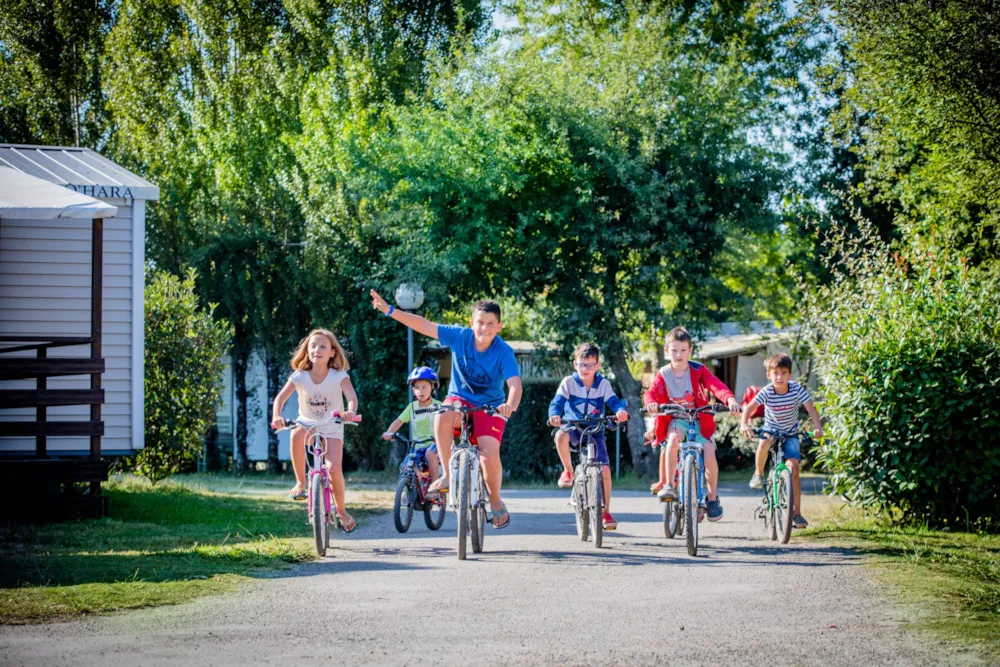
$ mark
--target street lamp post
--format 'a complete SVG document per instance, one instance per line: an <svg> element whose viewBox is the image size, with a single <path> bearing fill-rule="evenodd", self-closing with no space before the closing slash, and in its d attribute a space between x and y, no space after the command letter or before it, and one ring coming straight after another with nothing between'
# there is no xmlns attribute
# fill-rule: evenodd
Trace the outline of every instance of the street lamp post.
<svg viewBox="0 0 1000 667"><path fill-rule="evenodd" d="M413 312L420 308L424 301L424 293L420 285L416 283L401 283L395 292L396 305L403 310ZM414 369L414 355L413 330L407 326L408 351L407 376ZM413 399L412 387L408 383L408 403L412 403ZM412 440L413 419L410 420L409 435Z"/></svg>

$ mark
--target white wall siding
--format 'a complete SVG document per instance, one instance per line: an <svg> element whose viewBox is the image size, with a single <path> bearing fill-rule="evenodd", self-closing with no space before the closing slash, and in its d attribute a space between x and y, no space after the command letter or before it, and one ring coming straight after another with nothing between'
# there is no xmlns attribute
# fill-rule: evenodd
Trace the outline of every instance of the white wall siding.
<svg viewBox="0 0 1000 667"><path fill-rule="evenodd" d="M0 222L0 335L88 336L90 332L90 273L91 225L89 221L63 220L46 221L4 220ZM105 431L101 449L106 452L133 449L133 357L135 305L132 298L135 291L133 221L132 206L121 200L110 200L118 209L116 218L104 220L103 351L106 367L102 380L106 401L102 408ZM49 453L89 451L89 438L48 438ZM48 408L48 420L86 420L89 416L89 406L67 406ZM0 438L0 453L35 449L34 438ZM89 388L89 376L49 378L48 388ZM4 421L29 421L34 419L35 409L22 410L0 410L0 436ZM50 349L49 356L89 356L89 345ZM0 383L0 388L34 388L34 380Z"/></svg>

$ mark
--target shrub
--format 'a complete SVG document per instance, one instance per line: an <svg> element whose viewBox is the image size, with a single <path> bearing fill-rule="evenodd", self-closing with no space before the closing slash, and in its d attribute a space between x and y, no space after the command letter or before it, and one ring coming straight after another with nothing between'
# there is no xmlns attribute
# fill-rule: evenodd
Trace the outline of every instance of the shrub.
<svg viewBox="0 0 1000 667"><path fill-rule="evenodd" d="M154 483L177 471L183 465L194 460L208 428L214 424L217 405L220 399L221 372L232 333L228 325L213 320L212 308L201 310L194 292L195 276L193 270L182 280L168 273L157 271L150 274L145 295L145 446L134 459L134 470Z"/></svg>
<svg viewBox="0 0 1000 667"><path fill-rule="evenodd" d="M832 472L832 488L852 502L893 519L938 525L978 523L982 527L997 526L1000 473L1000 319L995 280L982 273L929 258L905 259L895 256L867 233L860 241L834 243L836 266L834 283L819 290L809 317L817 335L817 355L826 388L824 411L831 435L820 449L819 462Z"/></svg>
<svg viewBox="0 0 1000 667"><path fill-rule="evenodd" d="M524 379L524 391L519 408L505 429L501 454L505 471L509 477L525 481L549 479L560 471L561 467L551 434L552 428L546 424L548 417L548 407L560 384L560 379Z"/></svg>

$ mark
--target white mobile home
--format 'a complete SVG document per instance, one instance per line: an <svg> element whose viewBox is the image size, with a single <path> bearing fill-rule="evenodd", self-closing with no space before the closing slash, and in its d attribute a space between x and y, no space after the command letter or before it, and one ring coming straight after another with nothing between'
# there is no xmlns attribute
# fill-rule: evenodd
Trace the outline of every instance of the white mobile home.
<svg viewBox="0 0 1000 667"><path fill-rule="evenodd" d="M100 412L103 428L99 453L109 456L133 453L143 447L143 415L145 203L159 199L159 188L89 149L0 144L0 169L9 175L12 169L105 202L116 209L114 216L103 220L99 336L103 368L99 382L104 394ZM66 341L91 337L91 263L93 255L91 227L83 221L63 218L38 220L4 217L0 222L0 342L0 352L18 346L20 341L38 341L48 337L61 339L58 357L91 357L89 344L65 345ZM36 437L12 434L13 428L3 425L35 418L36 408L8 408L0 410L0 458L19 457L36 452ZM46 445L47 456L59 457L90 456L90 439L84 436L66 435L49 439ZM46 417L53 422L86 419L87 405L49 404ZM47 389L74 390L91 386L85 377L64 376L47 378ZM0 382L3 390L36 389L35 380L16 379Z"/></svg>

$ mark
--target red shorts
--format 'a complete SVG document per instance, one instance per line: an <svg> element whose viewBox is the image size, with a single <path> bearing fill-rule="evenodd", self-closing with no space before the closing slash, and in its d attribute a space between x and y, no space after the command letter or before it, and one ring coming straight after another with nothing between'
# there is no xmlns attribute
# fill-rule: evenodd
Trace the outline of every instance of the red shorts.
<svg viewBox="0 0 1000 667"><path fill-rule="evenodd" d="M497 415L491 415L485 412L476 412L472 414L472 432L470 436L470 441L476 442L478 437L482 436L494 438L501 443L506 423L506 420ZM457 396L447 396L443 402L446 403L458 403L466 407L478 407ZM456 437L460 436L461 431L458 428L455 433Z"/></svg>

